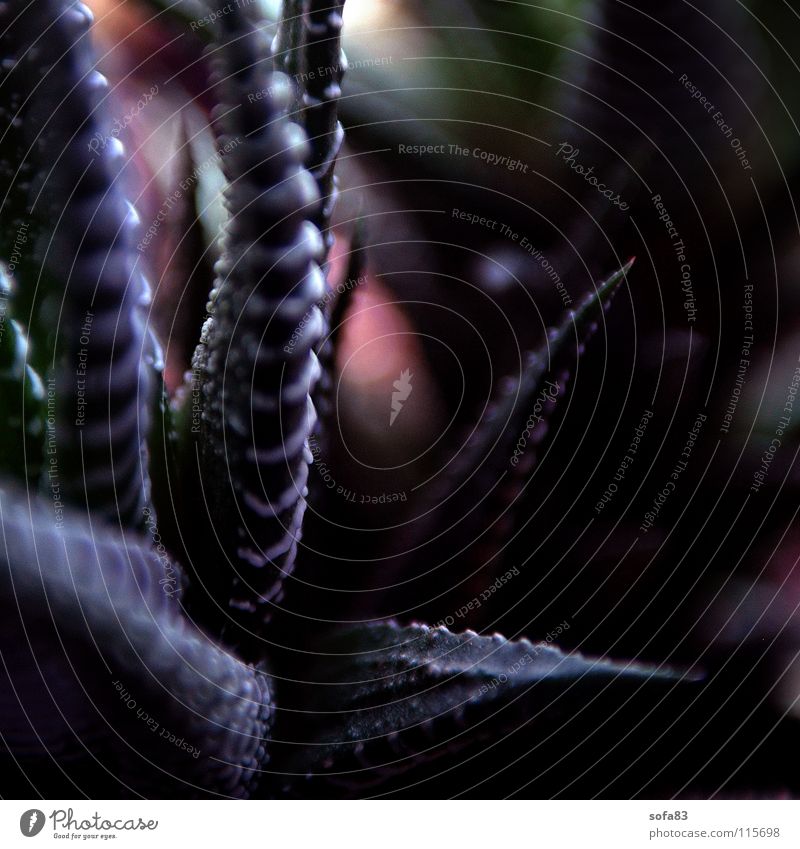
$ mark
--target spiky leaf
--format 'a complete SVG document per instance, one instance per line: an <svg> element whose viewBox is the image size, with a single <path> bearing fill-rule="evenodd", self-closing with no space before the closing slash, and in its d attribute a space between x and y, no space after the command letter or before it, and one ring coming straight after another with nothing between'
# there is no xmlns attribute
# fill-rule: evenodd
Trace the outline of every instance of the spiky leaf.
<svg viewBox="0 0 800 849"><path fill-rule="evenodd" d="M323 248L318 230L307 221L317 210L318 194L313 178L302 164L309 151L303 131L286 117L291 93L285 75L271 73L269 52L258 22L250 20L246 10L236 9L218 19L211 51L217 95L216 125L228 187L225 194L230 217L202 341L195 355L194 374L201 385L199 421L192 423L185 462L202 474L189 480L187 518L194 530L196 511L213 510L214 524L190 551L197 579L191 601L207 625L218 633L231 617L256 633L269 615L269 605L278 599L283 579L293 568L304 509L310 454L307 441L315 420L310 395L320 370L314 352L322 327L318 304L325 286L317 261Z"/></svg>
<svg viewBox="0 0 800 849"><path fill-rule="evenodd" d="M448 749L484 739L499 739L505 731L530 723L546 737L555 718L567 723L571 717L593 710L593 701L606 691L613 691L621 704L643 688L661 697L688 677L668 669L564 653L550 644L507 640L499 635L484 636L468 631L458 635L445 628L384 622L345 629L320 643L321 654L305 675L305 710L296 732L306 746L288 757L287 770L301 774L341 770L359 772L413 765L412 758L445 753Z"/></svg>
<svg viewBox="0 0 800 849"><path fill-rule="evenodd" d="M22 15L17 24L22 42L36 45L15 59L15 68L29 83L23 109L23 132L36 175L32 215L39 225L40 237L36 252L44 273L38 281L35 326L48 329L48 344L38 352L46 361L54 416L48 418L48 474L56 473L59 490L68 500L93 509L97 516L128 522L141 521L142 510L149 498L146 440L150 425L153 392L160 356L141 313L150 296L135 247L138 219L122 190L124 152L121 143L109 134L108 83L96 70L90 34L92 15L84 5L68 0L42 0L33 10L25 3L3 4Z"/></svg>
<svg viewBox="0 0 800 849"><path fill-rule="evenodd" d="M338 119L338 109L342 81L347 65L346 58L341 46L342 15L345 0L311 0L306 20L307 33L306 62L308 76L303 99L303 125L309 138L311 149L308 166L317 183L322 201L316 223L322 234L329 252L333 244L333 235L330 229L331 218L338 194L337 183L334 171L336 160L344 139L344 130Z"/></svg>

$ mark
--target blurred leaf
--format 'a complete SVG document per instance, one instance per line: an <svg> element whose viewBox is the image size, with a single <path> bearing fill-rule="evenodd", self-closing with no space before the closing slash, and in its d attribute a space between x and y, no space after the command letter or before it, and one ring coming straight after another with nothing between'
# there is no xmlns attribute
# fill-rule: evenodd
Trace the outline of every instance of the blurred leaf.
<svg viewBox="0 0 800 849"><path fill-rule="evenodd" d="M441 564L453 561L459 564L460 576L455 582L443 582L447 587L463 579L466 568L459 556L476 543L481 545L480 561L484 564L508 538L510 531L501 520L514 504L535 463L537 444L543 439L549 417L556 407L556 399L563 396L565 382L577 359L633 264L631 259L626 265L603 282L573 311L567 313L559 326L551 331L541 348L530 355L521 376L504 384L485 415L474 427L465 444L439 473L414 511L417 517L411 526L403 526L399 543L408 554L395 571L396 576L414 574L409 558L419 563L421 547L430 542L436 542L435 554L425 547L424 561ZM414 593L419 600L429 597L415 583ZM442 574L437 574L436 582L442 584Z"/></svg>

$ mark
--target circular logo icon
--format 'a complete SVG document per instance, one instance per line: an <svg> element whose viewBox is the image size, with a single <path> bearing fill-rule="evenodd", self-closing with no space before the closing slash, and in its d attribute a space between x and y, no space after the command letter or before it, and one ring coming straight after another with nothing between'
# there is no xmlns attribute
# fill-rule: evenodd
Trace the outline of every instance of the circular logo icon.
<svg viewBox="0 0 800 849"><path fill-rule="evenodd" d="M20 818L20 829L23 835L30 837L38 835L45 825L45 815L41 810L35 809L30 809L22 814Z"/></svg>

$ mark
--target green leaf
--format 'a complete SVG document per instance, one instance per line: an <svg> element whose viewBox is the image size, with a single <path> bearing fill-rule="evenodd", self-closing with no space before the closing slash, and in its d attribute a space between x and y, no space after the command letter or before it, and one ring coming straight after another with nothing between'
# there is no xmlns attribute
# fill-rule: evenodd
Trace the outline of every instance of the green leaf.
<svg viewBox="0 0 800 849"><path fill-rule="evenodd" d="M27 337L21 325L13 318L13 301L10 281L4 272L0 271L0 408L3 418L0 428L0 473L12 474L34 488L40 472L44 445L44 387L40 377L30 364L30 349Z"/></svg>

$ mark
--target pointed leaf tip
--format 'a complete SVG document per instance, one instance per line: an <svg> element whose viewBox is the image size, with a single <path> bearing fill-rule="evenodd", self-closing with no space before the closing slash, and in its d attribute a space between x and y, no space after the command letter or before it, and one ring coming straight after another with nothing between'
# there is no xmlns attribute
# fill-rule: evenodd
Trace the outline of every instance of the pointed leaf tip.
<svg viewBox="0 0 800 849"><path fill-rule="evenodd" d="M625 279L636 261L636 257L632 255L623 266L597 285L597 293L600 299L605 305L610 297L613 295Z"/></svg>
<svg viewBox="0 0 800 849"><path fill-rule="evenodd" d="M589 325L595 316L599 318L600 314L608 309L616 293L626 278L635 261L635 257L631 257L624 265L604 280L596 284L595 290L587 294L577 308L568 312L559 326L556 330L556 335L560 335L575 325L579 334L585 337L584 341L592 334Z"/></svg>
<svg viewBox="0 0 800 849"><path fill-rule="evenodd" d="M418 624L403 627L392 620L338 630L325 641L325 652L314 665L303 696L304 714L298 738L284 767L289 774L305 775L335 767L348 770L347 760L357 746L356 771L361 771L371 763L380 770L388 758L395 770L414 765L414 756L421 748L429 758L446 752L452 744L464 745L501 737L512 730L532 723L530 733L548 736L554 726L595 714L605 693L617 708L633 698L658 701L697 678L665 667L564 652L549 642L533 643L527 639L509 640L497 633L485 637L471 630L458 634L444 627ZM428 729L442 745L431 745L428 736L415 733ZM394 743L389 754L380 746L390 736Z"/></svg>

